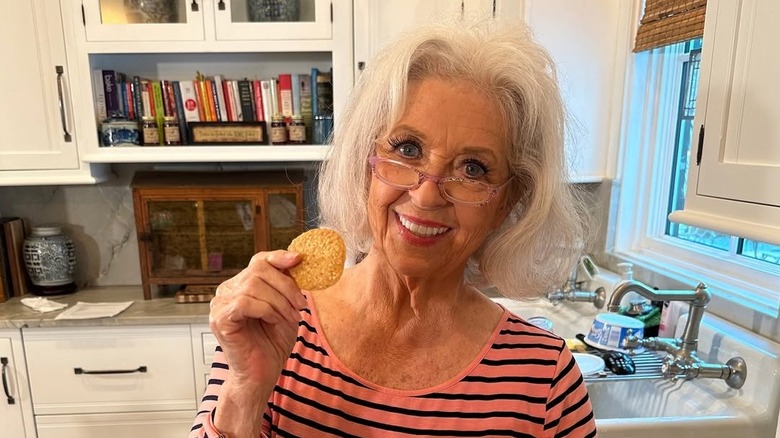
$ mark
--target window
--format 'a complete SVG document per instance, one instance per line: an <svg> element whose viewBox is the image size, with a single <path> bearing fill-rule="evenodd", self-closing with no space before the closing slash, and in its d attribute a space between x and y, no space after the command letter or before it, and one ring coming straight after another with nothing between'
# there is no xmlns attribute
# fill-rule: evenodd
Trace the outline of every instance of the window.
<svg viewBox="0 0 780 438"><path fill-rule="evenodd" d="M701 39L634 54L632 75L629 79L628 97L622 130L618 205L615 209L616 233L613 249L618 258L633 262L686 284L706 283L713 293L713 304L727 314L747 308L777 317L780 307L780 293L776 286L780 273L780 247L668 221L669 212L681 209L684 204L691 151L695 154L698 129L693 125L701 50ZM730 319L730 315L720 315Z"/></svg>

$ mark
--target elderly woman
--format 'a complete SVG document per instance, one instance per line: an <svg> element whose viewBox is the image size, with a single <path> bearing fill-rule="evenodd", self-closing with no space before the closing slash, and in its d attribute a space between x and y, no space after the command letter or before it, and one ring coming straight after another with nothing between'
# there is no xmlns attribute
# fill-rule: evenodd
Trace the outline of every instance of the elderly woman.
<svg viewBox="0 0 780 438"><path fill-rule="evenodd" d="M331 154L323 166L318 186L322 225L338 230L359 262L346 269L337 284L323 291L301 291L284 272L299 263L301 255L283 250L257 254L242 273L220 285L210 313L211 329L219 341L211 376L191 437L322 436L522 436L527 437L596 436L594 416L582 376L563 340L522 320L484 296L477 287L493 285L505 295L518 298L539 295L563 280L572 262L565 249L574 247L581 231L575 205L563 178L563 111L553 66L547 53L532 40L526 29L489 22L468 26L459 24L421 29L388 47L362 74L334 139Z"/></svg>

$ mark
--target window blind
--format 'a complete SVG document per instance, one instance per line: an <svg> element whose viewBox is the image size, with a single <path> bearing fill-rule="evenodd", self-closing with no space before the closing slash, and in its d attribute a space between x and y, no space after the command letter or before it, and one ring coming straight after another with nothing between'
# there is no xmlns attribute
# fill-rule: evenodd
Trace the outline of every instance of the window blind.
<svg viewBox="0 0 780 438"><path fill-rule="evenodd" d="M707 0L646 0L644 12L637 33L635 41L634 52L639 52L704 36L703 35L704 23Z"/></svg>

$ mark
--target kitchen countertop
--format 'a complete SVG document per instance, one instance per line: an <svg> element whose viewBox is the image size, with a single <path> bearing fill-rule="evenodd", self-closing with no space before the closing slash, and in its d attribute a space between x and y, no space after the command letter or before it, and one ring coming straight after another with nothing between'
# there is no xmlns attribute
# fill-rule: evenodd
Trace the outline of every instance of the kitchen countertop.
<svg viewBox="0 0 780 438"><path fill-rule="evenodd" d="M208 324L209 303L191 303L179 304L175 302L173 297L159 297L148 300L143 300L143 290L140 286L117 286L88 288L69 295L47 297L53 301L68 304L68 308L79 302L118 302L133 301L132 305L114 317L77 320L54 320L56 316L66 309L43 313L35 311L21 303L21 298L15 298L0 304L0 329L36 327L112 326L131 325L180 324Z"/></svg>

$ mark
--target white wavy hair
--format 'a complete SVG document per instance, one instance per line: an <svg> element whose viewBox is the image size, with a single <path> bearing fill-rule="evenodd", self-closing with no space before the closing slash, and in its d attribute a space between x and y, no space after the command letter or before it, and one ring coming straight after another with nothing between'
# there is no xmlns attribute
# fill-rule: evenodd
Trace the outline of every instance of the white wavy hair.
<svg viewBox="0 0 780 438"><path fill-rule="evenodd" d="M368 222L367 201L371 176L367 160L374 152L375 144L400 118L405 109L405 96L409 82L429 77L470 82L497 102L501 109L496 119L504 122L509 144L509 163L515 177L505 197L511 204L511 212L501 227L494 231L471 258L465 274L467 282L478 287L494 286L504 296L515 298L535 298L563 284L578 256L585 229L581 204L573 186L566 183L564 149L564 108L553 63L548 53L534 41L529 30L523 25L487 20L471 23L458 20L417 29L386 47L363 71L351 95L334 135L329 155L320 168L318 197L321 225L340 231L352 254L368 252L373 238Z"/></svg>

